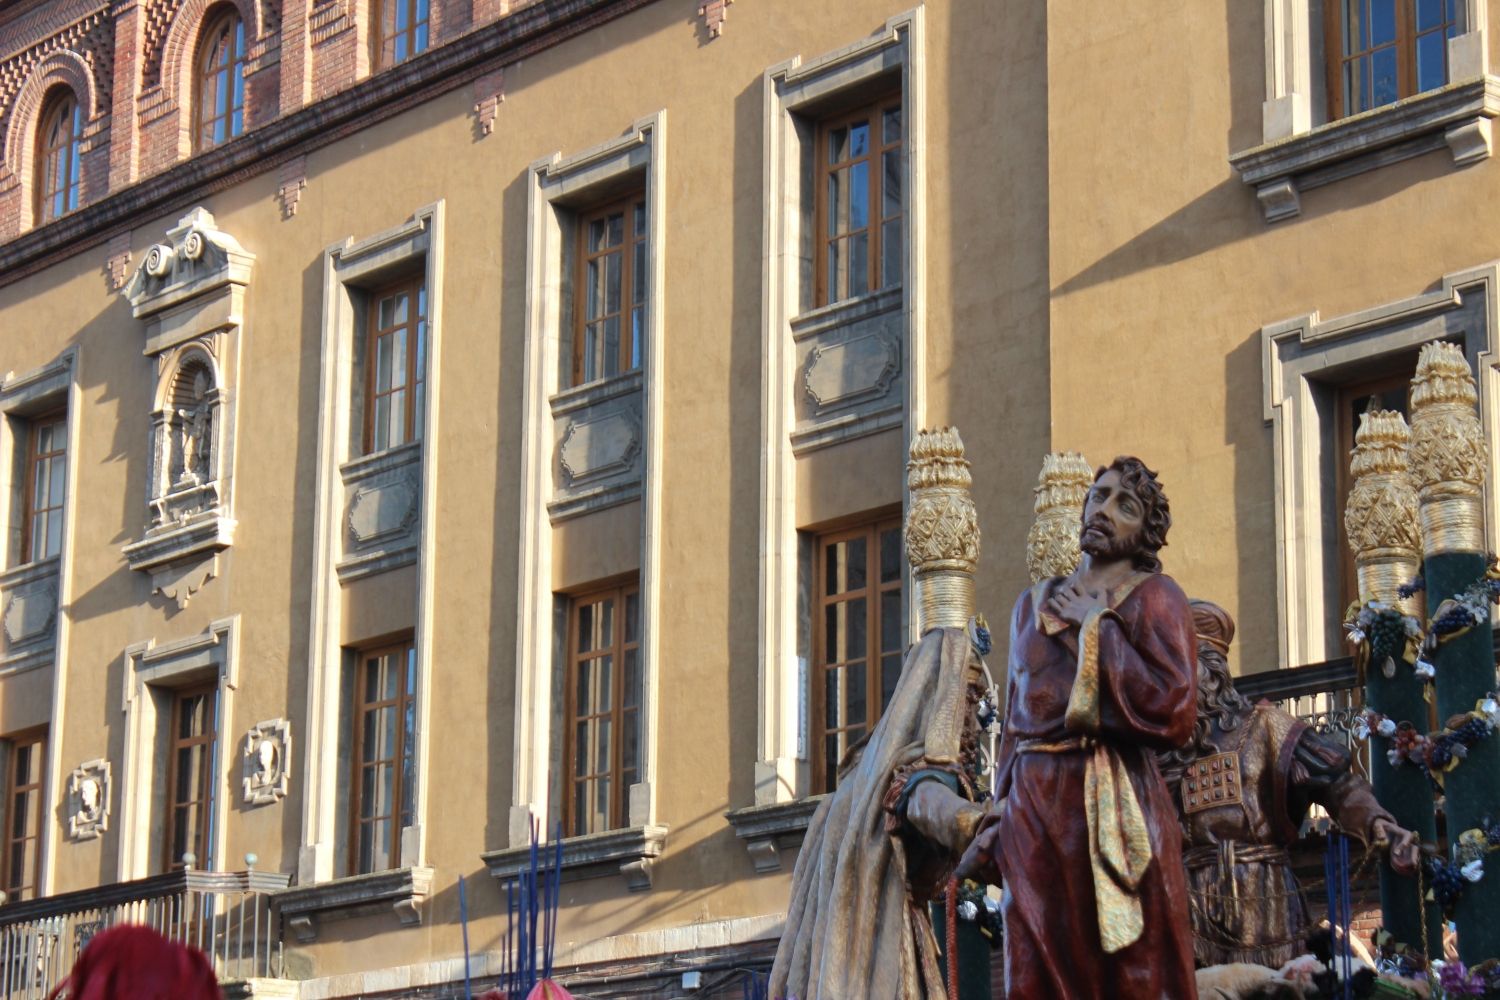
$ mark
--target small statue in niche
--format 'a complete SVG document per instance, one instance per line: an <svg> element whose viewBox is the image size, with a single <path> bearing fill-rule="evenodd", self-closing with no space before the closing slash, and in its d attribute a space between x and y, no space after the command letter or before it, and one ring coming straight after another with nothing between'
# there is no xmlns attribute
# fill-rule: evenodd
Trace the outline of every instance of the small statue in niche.
<svg viewBox="0 0 1500 1000"><path fill-rule="evenodd" d="M174 429L177 438L179 469L173 485L180 486L192 486L208 480L211 457L212 425L212 405L208 397L209 379L205 369L194 365L188 405L174 407Z"/></svg>

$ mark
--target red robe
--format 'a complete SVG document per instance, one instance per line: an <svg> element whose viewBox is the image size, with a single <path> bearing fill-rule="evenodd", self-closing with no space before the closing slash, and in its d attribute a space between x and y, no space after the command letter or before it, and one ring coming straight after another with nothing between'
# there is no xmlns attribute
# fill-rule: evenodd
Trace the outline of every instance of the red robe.
<svg viewBox="0 0 1500 1000"><path fill-rule="evenodd" d="M1018 599L1010 631L1009 688L1004 734L998 761L996 802L969 851L982 875L1003 877L1007 995L1014 1000L1117 998L1124 1000L1192 1000L1196 995L1188 905L1176 810L1151 751L1178 747L1191 739L1196 713L1195 636L1187 599L1170 577L1142 572L1109 594L1110 611L1090 618L1081 630L1040 609L1059 580L1043 581ZM1102 851L1090 847L1124 840L1128 876L1113 885L1097 886ZM1106 796L1091 795L1086 780L1102 775L1116 783ZM1134 793L1129 808L1115 806ZM1101 938L1101 909L1107 914Z"/></svg>

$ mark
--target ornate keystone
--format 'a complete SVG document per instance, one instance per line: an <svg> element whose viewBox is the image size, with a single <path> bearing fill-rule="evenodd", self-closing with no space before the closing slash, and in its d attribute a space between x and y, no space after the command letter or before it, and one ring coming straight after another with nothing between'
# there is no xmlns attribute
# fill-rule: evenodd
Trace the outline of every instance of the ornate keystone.
<svg viewBox="0 0 1500 1000"><path fill-rule="evenodd" d="M1079 542L1081 519L1086 496L1093 481L1093 472L1083 455L1076 452L1058 452L1045 455L1035 490L1035 519L1027 538L1027 565L1033 582L1053 577L1067 576L1076 568L1081 557Z"/></svg>
<svg viewBox="0 0 1500 1000"><path fill-rule="evenodd" d="M1408 467L1411 434L1401 413L1374 409L1362 415L1349 465L1354 481L1344 513L1345 531L1355 559L1361 601L1377 600L1399 606L1404 613L1415 613L1416 598L1400 601L1397 589L1416 575L1421 556L1422 539L1418 518L1418 495Z"/></svg>
<svg viewBox="0 0 1500 1000"><path fill-rule="evenodd" d="M1423 346L1412 385L1411 456L1412 474L1418 486L1423 545L1426 554L1484 551L1482 496L1486 457L1482 427L1476 410L1477 388L1462 349L1450 343L1430 343Z"/></svg>
<svg viewBox="0 0 1500 1000"><path fill-rule="evenodd" d="M976 510L970 495L971 475L958 430L951 428L919 432L910 446L908 469L910 500L904 531L906 548L918 589L921 631L936 627L965 627L975 610L974 581L980 542Z"/></svg>

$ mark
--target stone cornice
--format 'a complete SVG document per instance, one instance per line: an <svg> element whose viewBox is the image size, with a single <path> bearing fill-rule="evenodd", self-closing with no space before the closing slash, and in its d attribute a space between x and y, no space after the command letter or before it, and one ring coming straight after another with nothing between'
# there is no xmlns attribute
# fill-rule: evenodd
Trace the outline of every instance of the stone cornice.
<svg viewBox="0 0 1500 1000"><path fill-rule="evenodd" d="M212 194L272 170L295 157L329 145L470 83L483 75L547 49L613 19L650 4L655 0L544 0L368 78L317 103L277 119L234 140L134 184L0 246L0 287L92 247L149 219L180 211Z"/></svg>

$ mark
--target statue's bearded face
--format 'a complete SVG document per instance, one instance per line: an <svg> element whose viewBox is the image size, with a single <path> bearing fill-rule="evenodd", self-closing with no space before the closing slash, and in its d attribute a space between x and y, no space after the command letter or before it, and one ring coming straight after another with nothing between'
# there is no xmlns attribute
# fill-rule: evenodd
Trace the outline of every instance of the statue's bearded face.
<svg viewBox="0 0 1500 1000"><path fill-rule="evenodd" d="M1142 532L1146 515L1146 505L1135 491L1123 485L1119 473L1112 469L1105 471L1091 487L1085 502L1079 548L1095 558L1113 560L1134 556L1141 548Z"/></svg>

